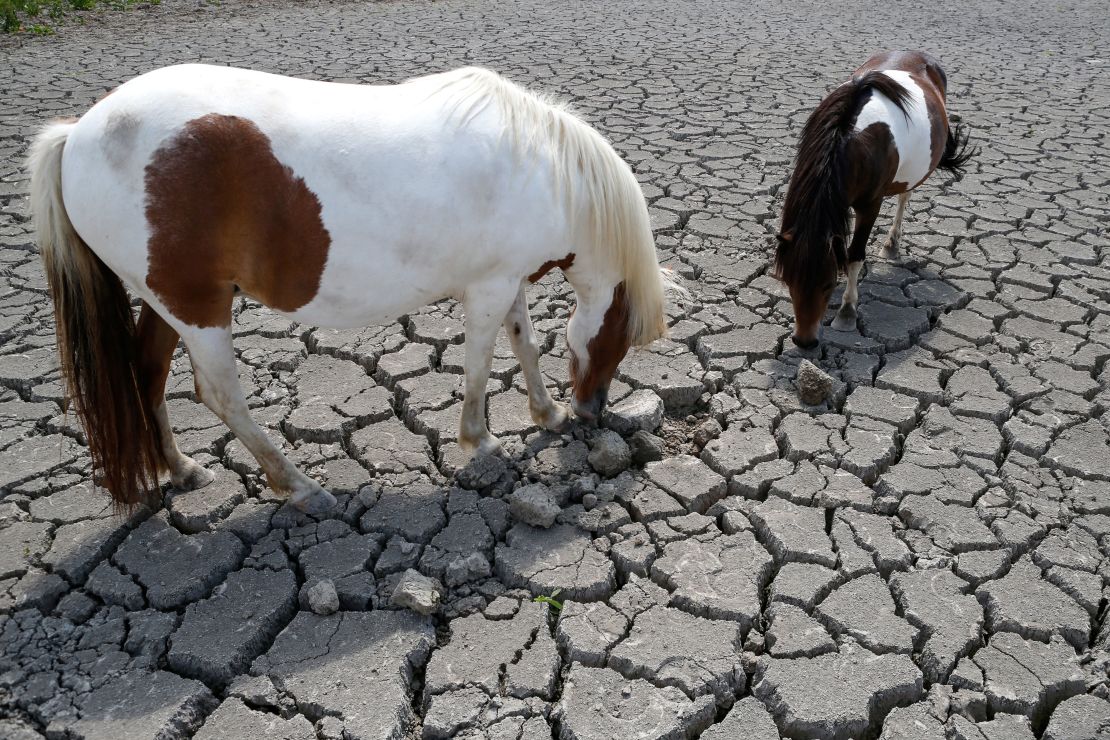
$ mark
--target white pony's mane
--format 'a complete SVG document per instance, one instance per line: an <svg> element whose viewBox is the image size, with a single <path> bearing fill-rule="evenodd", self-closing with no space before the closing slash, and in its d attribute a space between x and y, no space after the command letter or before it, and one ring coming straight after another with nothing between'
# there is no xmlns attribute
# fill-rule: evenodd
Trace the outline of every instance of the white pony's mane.
<svg viewBox="0 0 1110 740"><path fill-rule="evenodd" d="M631 345L640 346L666 335L665 289L674 283L660 272L646 204L638 183L631 170L602 135L575 115L566 104L525 89L494 72L480 67L466 67L447 74L438 92L454 96L455 112L463 126L489 106L495 105L518 157L547 156L551 162L557 192L561 193L569 214L577 202L586 206L595 248L606 257L623 280L629 308L628 333Z"/></svg>

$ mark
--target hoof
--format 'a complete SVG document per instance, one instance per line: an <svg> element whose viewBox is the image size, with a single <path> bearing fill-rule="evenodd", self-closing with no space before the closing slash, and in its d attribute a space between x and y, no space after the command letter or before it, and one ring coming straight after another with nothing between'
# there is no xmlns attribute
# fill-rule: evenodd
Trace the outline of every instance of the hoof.
<svg viewBox="0 0 1110 740"><path fill-rule="evenodd" d="M843 307L837 314L830 326L833 330L849 332L855 331L856 327L857 315L855 309L845 310Z"/></svg>
<svg viewBox="0 0 1110 740"><path fill-rule="evenodd" d="M567 427L570 417L570 413L569 408L565 405L557 402L553 402L548 409L538 411L532 410L532 418L540 427L546 430L556 432L562 432Z"/></svg>
<svg viewBox="0 0 1110 740"><path fill-rule="evenodd" d="M902 255L897 241L888 241L883 246L881 252L882 257L886 260L894 262L900 262Z"/></svg>
<svg viewBox="0 0 1110 740"><path fill-rule="evenodd" d="M174 488L184 491L200 489L212 483L215 478L215 474L200 465L190 458L187 458L187 462L181 466L175 473L171 474L171 483Z"/></svg>
<svg viewBox="0 0 1110 740"><path fill-rule="evenodd" d="M477 454L482 455L500 455L502 452L502 446L499 440L491 435L483 439L478 446L477 450Z"/></svg>
<svg viewBox="0 0 1110 740"><path fill-rule="evenodd" d="M336 507L337 499L329 492L322 488L316 488L304 493L296 494L290 498L290 503L303 513L314 516L330 513Z"/></svg>
<svg viewBox="0 0 1110 740"><path fill-rule="evenodd" d="M484 436L477 438L467 438L460 436L458 443L462 450L472 456L481 455L499 455L502 451L501 443L497 438L487 432Z"/></svg>

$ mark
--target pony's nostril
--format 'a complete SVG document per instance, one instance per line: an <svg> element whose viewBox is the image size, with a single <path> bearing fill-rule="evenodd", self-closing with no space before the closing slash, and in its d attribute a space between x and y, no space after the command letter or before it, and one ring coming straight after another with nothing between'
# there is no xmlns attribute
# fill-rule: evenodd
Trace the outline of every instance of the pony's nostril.
<svg viewBox="0 0 1110 740"><path fill-rule="evenodd" d="M792 335L791 339L795 345L801 349L806 350L815 348L819 343L819 339L815 337L807 340L799 338L797 335Z"/></svg>
<svg viewBox="0 0 1110 740"><path fill-rule="evenodd" d="M595 417L591 410L586 405L579 403L576 398L572 403L571 406L574 413L577 417L585 421L593 421Z"/></svg>

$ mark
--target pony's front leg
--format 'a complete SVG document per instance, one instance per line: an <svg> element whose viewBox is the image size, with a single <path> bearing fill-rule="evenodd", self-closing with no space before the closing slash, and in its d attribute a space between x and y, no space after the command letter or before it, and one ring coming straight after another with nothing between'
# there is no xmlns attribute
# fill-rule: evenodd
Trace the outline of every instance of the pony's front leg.
<svg viewBox="0 0 1110 740"><path fill-rule="evenodd" d="M524 284L522 284L516 298L504 320L504 327L509 336L512 348L521 365L529 396L529 407L532 419L542 428L553 431L560 431L569 419L569 410L565 405L555 402L548 391L538 365L539 347L530 318Z"/></svg>
<svg viewBox="0 0 1110 740"><path fill-rule="evenodd" d="M464 303L466 314L465 361L465 391L458 440L463 450L467 452L496 453L500 451L501 444L489 431L486 418L486 398L487 386L497 332L507 314L516 292L515 284L509 289L498 283L484 283L469 287Z"/></svg>
<svg viewBox="0 0 1110 740"><path fill-rule="evenodd" d="M906 191L898 195L898 203L894 220L886 241L883 246L883 257L889 260L897 260L900 256L900 251L899 246L902 223L907 202L910 196L910 191Z"/></svg>
<svg viewBox="0 0 1110 740"><path fill-rule="evenodd" d="M856 327L858 299L858 278L864 262L867 242L881 207L881 198L874 202L855 207L856 217L853 238L848 250L847 283L840 308L831 325L832 329L840 331L854 331Z"/></svg>
<svg viewBox="0 0 1110 740"><path fill-rule="evenodd" d="M274 444L251 417L238 377L230 327L194 329L183 335L193 367L196 383L202 400L229 428L244 444L259 463L271 487L288 496L291 504L308 514L323 514L333 509L337 499L313 480L299 471Z"/></svg>

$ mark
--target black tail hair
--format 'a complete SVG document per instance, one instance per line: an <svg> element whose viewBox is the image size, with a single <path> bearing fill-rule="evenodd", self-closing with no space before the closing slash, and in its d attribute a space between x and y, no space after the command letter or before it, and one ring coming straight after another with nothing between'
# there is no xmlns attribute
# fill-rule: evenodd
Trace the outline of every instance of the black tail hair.
<svg viewBox="0 0 1110 740"><path fill-rule="evenodd" d="M979 148L969 146L969 136L966 130L962 125L957 123L949 127L945 150L939 163L938 168L947 170L955 174L962 175L966 164L980 152Z"/></svg>
<svg viewBox="0 0 1110 740"><path fill-rule="evenodd" d="M774 264L774 274L788 284L806 289L823 277L818 269L831 244L839 268L843 270L847 262L846 239L849 229L849 205L844 194L842 152L866 94L874 89L890 100L906 115L911 93L890 76L878 71L869 71L838 87L825 97L807 120L799 143L794 172L791 177L784 205L782 222Z"/></svg>

